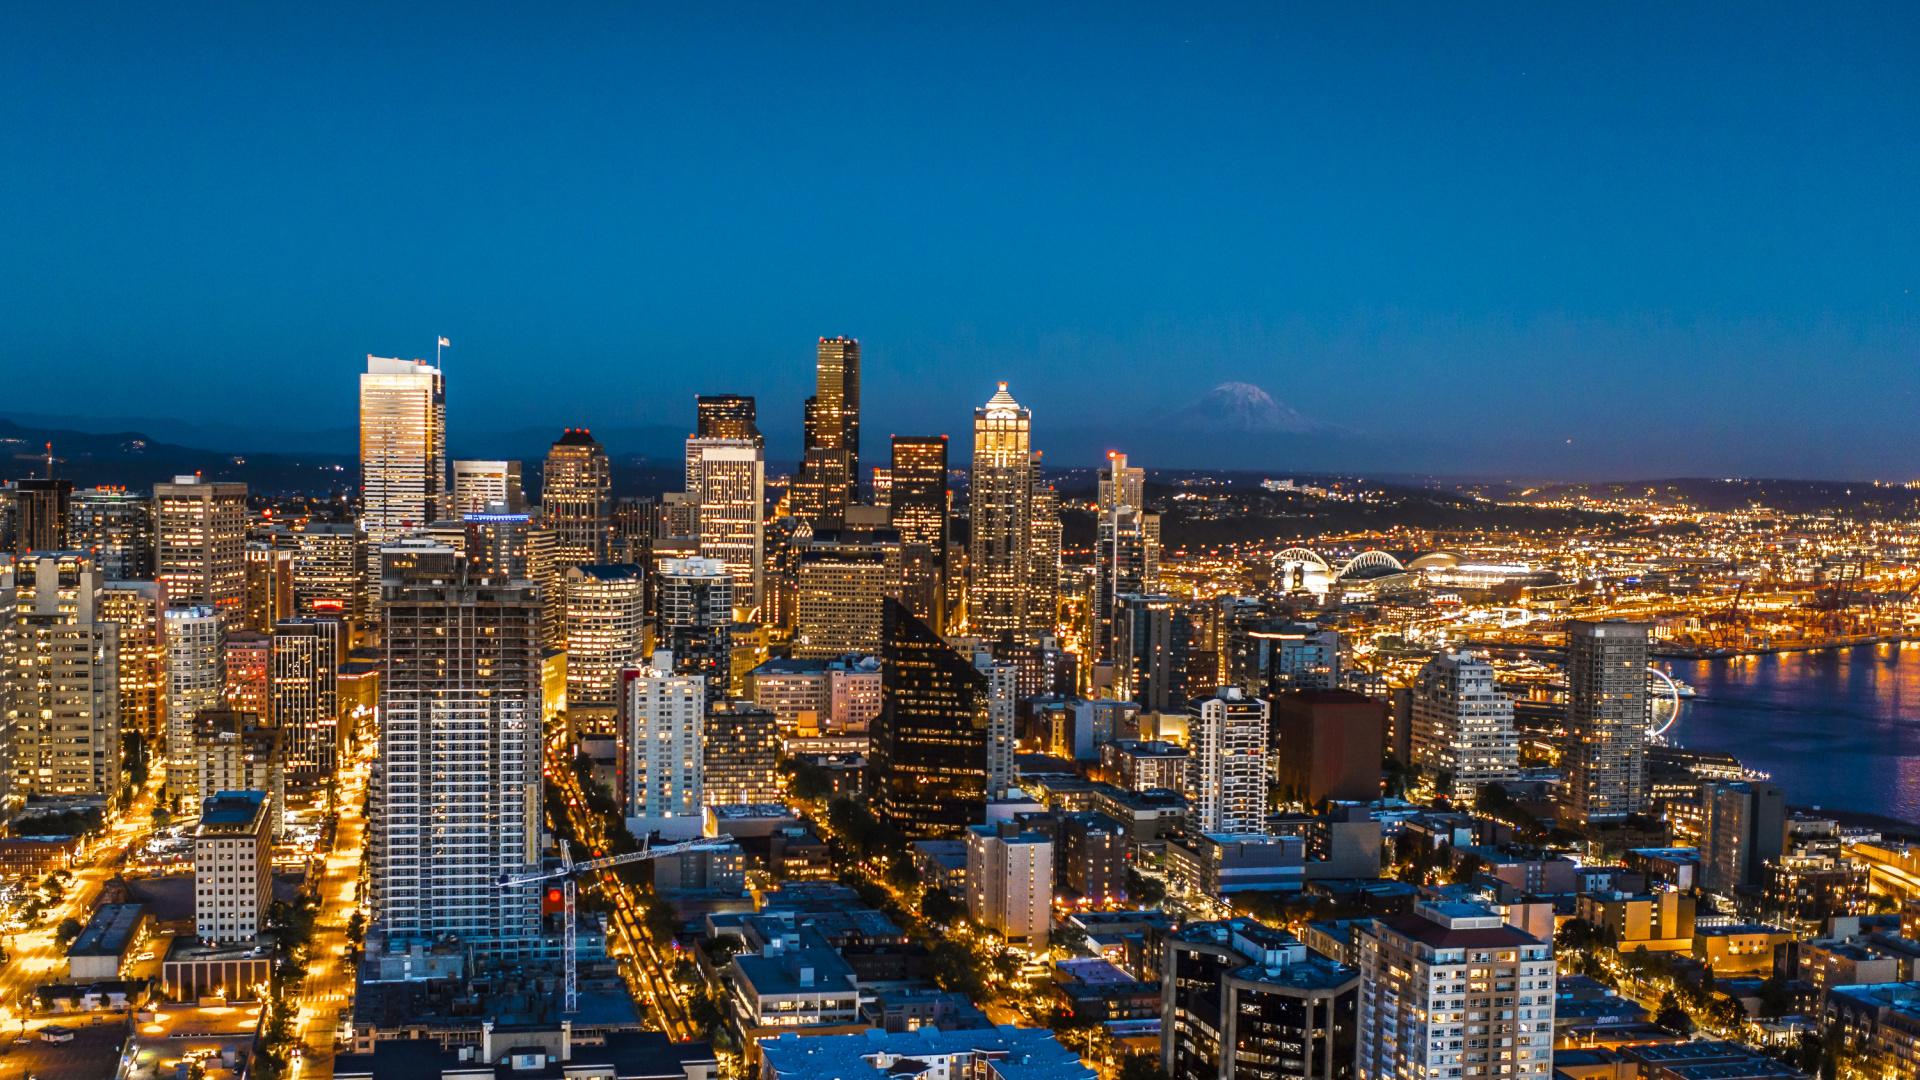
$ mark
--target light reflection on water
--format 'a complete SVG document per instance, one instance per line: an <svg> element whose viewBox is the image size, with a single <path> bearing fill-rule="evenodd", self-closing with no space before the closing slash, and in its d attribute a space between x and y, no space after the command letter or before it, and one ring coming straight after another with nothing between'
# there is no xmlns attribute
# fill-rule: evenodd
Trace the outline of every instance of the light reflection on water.
<svg viewBox="0 0 1920 1080"><path fill-rule="evenodd" d="M1730 752L1752 768L1771 773L1792 804L1870 812L1920 823L1920 720L1905 703L1920 702L1920 643L1904 645L1863 646L1846 650L1768 655L1670 664L1672 675L1693 685L1699 695L1685 703L1680 721L1669 734L1671 741L1689 748Z"/></svg>

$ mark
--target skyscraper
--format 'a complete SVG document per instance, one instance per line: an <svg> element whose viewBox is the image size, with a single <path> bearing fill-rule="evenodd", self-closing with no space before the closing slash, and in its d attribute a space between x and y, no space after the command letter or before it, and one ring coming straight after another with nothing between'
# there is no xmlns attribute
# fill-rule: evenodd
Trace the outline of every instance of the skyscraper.
<svg viewBox="0 0 1920 1080"><path fill-rule="evenodd" d="M1458 802L1471 804L1483 784L1514 780L1519 777L1519 755L1512 697L1497 692L1493 667L1471 653L1447 653L1430 659L1417 676L1411 693L1411 764L1438 779L1437 787Z"/></svg>
<svg viewBox="0 0 1920 1080"><path fill-rule="evenodd" d="M190 806L198 798L192 724L199 711L224 708L225 650L223 627L218 612L210 606L200 605L166 611L164 636L168 652L167 747L167 783L169 795L181 798Z"/></svg>
<svg viewBox="0 0 1920 1080"><path fill-rule="evenodd" d="M703 826L704 786L704 736L709 687L701 674L676 674L676 657L658 650L647 665L626 668L620 675L619 745L620 749L619 784L630 828L639 836L657 831L670 838L699 836Z"/></svg>
<svg viewBox="0 0 1920 1080"><path fill-rule="evenodd" d="M603 446L585 429L568 429L553 443L545 463L541 500L544 524L556 534L556 558L560 568L606 562L611 541L612 509L610 465Z"/></svg>
<svg viewBox="0 0 1920 1080"><path fill-rule="evenodd" d="M1033 566L1032 531L1033 464L1030 443L1031 413L1018 405L1001 382L998 392L974 414L974 445L970 478L970 513L968 623L972 633L993 641L1010 632L1017 642L1029 643L1028 580Z"/></svg>
<svg viewBox="0 0 1920 1080"><path fill-rule="evenodd" d="M780 790L777 763L780 741L774 712L744 700L728 700L714 704L705 717L704 742L703 803L709 806L780 802Z"/></svg>
<svg viewBox="0 0 1920 1080"><path fill-rule="evenodd" d="M367 538L353 523L308 522L297 526L292 574L295 611L301 616L355 620L365 616L368 592L366 576Z"/></svg>
<svg viewBox="0 0 1920 1080"><path fill-rule="evenodd" d="M368 356L368 369L360 378L360 401L362 488L362 526L375 547L446 517L447 473L444 381L439 368L423 361Z"/></svg>
<svg viewBox="0 0 1920 1080"><path fill-rule="evenodd" d="M1108 466L1097 470L1097 511L1103 516L1120 507L1140 508L1144 506L1144 469L1128 466L1127 455L1117 452L1108 452Z"/></svg>
<svg viewBox="0 0 1920 1080"><path fill-rule="evenodd" d="M726 394L698 396L696 400L697 416L696 438L742 439L761 440L756 424L756 402L752 396Z"/></svg>
<svg viewBox="0 0 1920 1080"><path fill-rule="evenodd" d="M675 674L703 675L709 702L725 699L731 671L732 631L732 576L717 559L662 559L657 580L659 609L656 633L658 649L671 652Z"/></svg>
<svg viewBox="0 0 1920 1080"><path fill-rule="evenodd" d="M990 719L987 676L896 600L887 600L884 610L883 707L872 728L867 787L877 815L910 837L959 837L966 827L984 822L987 782L987 748Z"/></svg>
<svg viewBox="0 0 1920 1080"><path fill-rule="evenodd" d="M119 625L121 731L135 733L151 742L166 735L168 654L166 649L164 588L157 581L112 582L101 593L97 618Z"/></svg>
<svg viewBox="0 0 1920 1080"><path fill-rule="evenodd" d="M277 838L284 834L284 807L286 795L286 732L255 712L224 709L201 711L192 723L197 792L201 792L202 810L222 792L249 791L265 792L271 795L271 833Z"/></svg>
<svg viewBox="0 0 1920 1080"><path fill-rule="evenodd" d="M874 653L881 649L885 602L900 598L901 551L897 536L890 528L865 534L844 533L841 538L816 537L799 554L796 575L793 657L829 658L852 653Z"/></svg>
<svg viewBox="0 0 1920 1080"><path fill-rule="evenodd" d="M246 577L245 594L241 614L234 624L262 632L269 631L275 621L295 615L293 581L297 547L277 546L277 542L291 541L289 534L277 533L273 540L248 540L243 547L244 568Z"/></svg>
<svg viewBox="0 0 1920 1080"><path fill-rule="evenodd" d="M244 629L228 629L225 640L225 660L226 678L224 698L225 707L242 712L256 714L269 724L273 722L271 711L273 692L272 640L270 634Z"/></svg>
<svg viewBox="0 0 1920 1080"><path fill-rule="evenodd" d="M1191 752L1188 794L1193 806L1192 824L1197 831L1207 833L1261 833L1266 813L1266 753L1268 745L1269 703L1261 699L1245 697L1237 687L1223 687L1218 696L1188 703L1188 735Z"/></svg>
<svg viewBox="0 0 1920 1080"><path fill-rule="evenodd" d="M72 482L68 480L29 478L15 481L15 554L68 550L72 491Z"/></svg>
<svg viewBox="0 0 1920 1080"><path fill-rule="evenodd" d="M746 437L696 437L688 439L686 492L697 500L695 528L701 557L721 561L734 579L734 606L744 612L760 605L764 559L765 478L764 452L758 435Z"/></svg>
<svg viewBox="0 0 1920 1080"><path fill-rule="evenodd" d="M1026 586L1028 641L1038 642L1053 635L1058 622L1062 560L1063 528L1059 513L1058 498L1052 484L1041 477L1040 453L1033 454L1032 480L1033 486L1029 510L1030 529L1029 556L1030 562Z"/></svg>
<svg viewBox="0 0 1920 1080"><path fill-rule="evenodd" d="M522 513L525 509L521 462L505 460L455 460L453 464L452 501L443 518L460 519L470 514L485 513L498 506L498 512Z"/></svg>
<svg viewBox="0 0 1920 1080"><path fill-rule="evenodd" d="M528 887L501 888L497 879L539 867L541 686L538 591L530 581L472 576L451 548L426 544L382 582L382 670L380 749L371 791L372 900L377 928L393 943L454 938L482 955L511 960L527 956L540 932L538 892Z"/></svg>
<svg viewBox="0 0 1920 1080"><path fill-rule="evenodd" d="M0 581L0 658L6 664L0 675L0 702L12 740L12 793L16 796L112 798L121 784L119 626L101 617L102 576L85 554L77 552L38 552L21 558Z"/></svg>
<svg viewBox="0 0 1920 1080"><path fill-rule="evenodd" d="M196 475L178 475L169 483L155 484L156 522L156 574L167 587L168 602L178 607L207 606L216 610L223 619L236 620L242 615L246 583L245 550L248 517L246 484L207 482Z"/></svg>
<svg viewBox="0 0 1920 1080"><path fill-rule="evenodd" d="M988 710L987 745L987 793L989 799L1005 798L1015 779L1016 715L1018 700L1018 665L1012 661L996 660L990 653L976 652L973 658L974 665L986 678Z"/></svg>
<svg viewBox="0 0 1920 1080"><path fill-rule="evenodd" d="M602 724L609 728L616 712L620 671L643 660L646 634L644 568L631 564L607 564L570 567L565 577L567 696L569 719L581 730L599 730Z"/></svg>
<svg viewBox="0 0 1920 1080"><path fill-rule="evenodd" d="M1582 823L1620 819L1644 811L1646 778L1645 747L1651 705L1648 689L1651 624L1612 619L1603 621L1571 620L1567 623L1569 692L1567 722L1570 739L1563 763L1568 773L1564 796L1571 815Z"/></svg>
<svg viewBox="0 0 1920 1080"><path fill-rule="evenodd" d="M860 359L859 343L853 338L821 338L818 344L816 371L816 394L806 400L804 458L793 490L793 514L810 522L815 529L838 529L844 525L847 507L856 500L859 473Z"/></svg>
<svg viewBox="0 0 1920 1080"><path fill-rule="evenodd" d="M338 620L291 618L276 623L272 640L272 721L285 735L285 766L291 772L330 776L338 766L338 706L337 671L344 655L343 626Z"/></svg>
<svg viewBox="0 0 1920 1080"><path fill-rule="evenodd" d="M1158 515L1130 506L1120 506L1103 512L1097 524L1096 589L1091 612L1101 657L1112 661L1113 623L1118 597L1128 594L1156 594L1160 592Z"/></svg>
<svg viewBox="0 0 1920 1080"><path fill-rule="evenodd" d="M944 631L947 621L946 566L949 531L947 472L947 436L893 436L888 485L890 523L901 539L902 601L915 616L937 630Z"/></svg>
<svg viewBox="0 0 1920 1080"><path fill-rule="evenodd" d="M1113 696L1137 703L1147 711L1159 713L1184 713L1188 697L1187 672L1191 627L1179 603L1165 595L1122 594L1118 598L1113 620Z"/></svg>
<svg viewBox="0 0 1920 1080"><path fill-rule="evenodd" d="M68 548L85 552L94 560L107 582L153 580L155 532L154 502L146 496L129 493L125 488L102 486L75 491L68 521Z"/></svg>

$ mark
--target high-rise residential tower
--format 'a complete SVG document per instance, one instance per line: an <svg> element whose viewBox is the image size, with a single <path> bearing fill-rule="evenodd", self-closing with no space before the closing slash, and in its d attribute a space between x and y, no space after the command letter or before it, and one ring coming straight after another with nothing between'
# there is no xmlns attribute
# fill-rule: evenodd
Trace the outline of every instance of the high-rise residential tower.
<svg viewBox="0 0 1920 1080"><path fill-rule="evenodd" d="M988 776L987 746L991 718L987 676L896 600L885 603L883 666L883 707L872 727L867 789L878 816L909 836L959 838L966 827L984 823Z"/></svg>
<svg viewBox="0 0 1920 1080"><path fill-rule="evenodd" d="M859 534L846 530L838 538L816 537L799 553L795 576L795 593L792 656L825 658L854 653L875 653L881 648L885 603L901 595L901 551L897 536L890 528Z"/></svg>
<svg viewBox="0 0 1920 1080"><path fill-rule="evenodd" d="M1097 470L1097 510L1103 516L1120 507L1140 508L1144 506L1144 469L1128 466L1127 455L1117 452L1108 452L1108 466Z"/></svg>
<svg viewBox="0 0 1920 1080"><path fill-rule="evenodd" d="M1159 557L1159 515L1131 506L1120 506L1103 512L1096 526L1098 548L1095 560L1095 591L1091 611L1101 656L1112 661L1113 624L1118 597L1129 594L1157 594L1160 590Z"/></svg>
<svg viewBox="0 0 1920 1080"><path fill-rule="evenodd" d="M971 632L990 641L1010 633L1017 642L1029 643L1028 581L1033 566L1032 537L1033 462L1030 443L1032 415L1010 396L1003 382L995 395L974 413L974 444L970 478L970 511L968 622Z"/></svg>
<svg viewBox="0 0 1920 1080"><path fill-rule="evenodd" d="M1036 643L1053 635L1058 622L1062 560L1063 528L1059 513L1058 497L1051 483L1043 479L1040 469L1040 453L1033 454L1032 480L1033 486L1029 508L1029 566L1026 585L1026 617L1029 642Z"/></svg>
<svg viewBox="0 0 1920 1080"><path fill-rule="evenodd" d="M155 521L153 500L143 495L129 493L125 488L101 486L74 492L68 523L68 548L85 552L94 560L107 581L146 581L154 578Z"/></svg>
<svg viewBox="0 0 1920 1080"><path fill-rule="evenodd" d="M156 484L156 577L166 585L168 602L176 607L209 606L224 618L237 621L242 613L246 590L245 544L248 519L246 484L236 483L210 483L195 475L178 475L169 483Z"/></svg>
<svg viewBox="0 0 1920 1080"><path fill-rule="evenodd" d="M521 462L504 460L455 460L453 464L452 499L449 509L442 517L459 520L470 514L488 513L498 506L503 513L523 513L525 509Z"/></svg>
<svg viewBox="0 0 1920 1080"><path fill-rule="evenodd" d="M447 515L447 468L444 381L439 368L423 361L367 356L367 370L360 378L360 401L362 488L362 525L371 543L375 546L423 528Z"/></svg>
<svg viewBox="0 0 1920 1080"><path fill-rule="evenodd" d="M847 507L856 501L859 473L860 351L857 339L821 337L818 344L816 371L816 394L806 400L804 457L793 491L792 512L818 529L839 529L845 522Z"/></svg>
<svg viewBox="0 0 1920 1080"><path fill-rule="evenodd" d="M171 796L183 798L189 806L198 798L193 736L195 719L200 711L225 708L225 643L222 623L218 611L208 605L174 608L166 612L164 636L168 653L167 747L167 787Z"/></svg>
<svg viewBox="0 0 1920 1080"><path fill-rule="evenodd" d="M732 576L718 559L662 559L657 577L658 613L656 639L659 649L671 652L675 674L704 676L709 701L724 700L730 679L733 623Z"/></svg>
<svg viewBox="0 0 1920 1080"><path fill-rule="evenodd" d="M556 534L556 557L559 568L607 562L612 533L611 467L603 446L585 429L568 429L553 443L545 463L541 499L544 524Z"/></svg>
<svg viewBox="0 0 1920 1080"><path fill-rule="evenodd" d="M1184 713L1188 699L1187 672L1192 630L1188 619L1178 602L1166 595L1120 594L1113 617L1113 695L1118 699L1136 702L1146 711L1161 713Z"/></svg>
<svg viewBox="0 0 1920 1080"><path fill-rule="evenodd" d="M638 836L657 831L670 839L698 836L703 826L705 750L704 733L709 690L703 675L676 674L677 658L659 650L648 664L626 668L620 675L619 748L619 785L629 827Z"/></svg>
<svg viewBox="0 0 1920 1080"><path fill-rule="evenodd" d="M1266 759L1268 744L1269 702L1244 696L1237 687L1222 687L1218 696L1188 703L1188 737L1191 751L1188 794L1193 806L1192 825L1197 831L1208 833L1257 833L1263 830L1267 804Z"/></svg>
<svg viewBox="0 0 1920 1080"><path fill-rule="evenodd" d="M687 441L686 491L697 501L695 528L701 557L722 562L734 580L734 605L743 613L760 605L764 563L765 477L764 451L758 435L747 437L693 437Z"/></svg>
<svg viewBox="0 0 1920 1080"><path fill-rule="evenodd" d="M0 619L0 702L12 740L12 793L16 796L112 798L119 792L121 748L119 624L104 620L101 601L104 578L83 552L37 552L20 558L0 580Z"/></svg>
<svg viewBox="0 0 1920 1080"><path fill-rule="evenodd" d="M913 614L937 630L944 631L947 620L946 576L949 521L946 436L893 436L888 485L890 523L900 537L902 570L902 601Z"/></svg>
<svg viewBox="0 0 1920 1080"><path fill-rule="evenodd" d="M539 894L532 887L499 887L500 876L528 873L539 867L542 673L538 632L541 602L531 581L472 576L451 548L428 544L383 580L380 752L371 792L372 899L376 925L393 943L454 938L483 956L516 960L528 955L540 933Z"/></svg>
<svg viewBox="0 0 1920 1080"><path fill-rule="evenodd" d="M14 482L15 528L15 553L70 550L69 538L72 491L72 481L58 479L26 478Z"/></svg>
<svg viewBox="0 0 1920 1080"><path fill-rule="evenodd" d="M1519 775L1519 754L1512 697L1497 691L1493 667L1471 653L1448 653L1432 658L1416 677L1411 696L1411 740L1413 765L1438 779L1438 787L1459 803L1471 804L1484 784L1515 780Z"/></svg>
<svg viewBox="0 0 1920 1080"><path fill-rule="evenodd" d="M98 618L119 625L121 730L154 741L166 735L168 671L164 613L167 608L162 584L152 581L110 583L101 593Z"/></svg>
<svg viewBox="0 0 1920 1080"><path fill-rule="evenodd" d="M330 776L338 766L338 705L337 670L344 657L343 624L335 620L290 617L276 623L272 640L272 722L285 733L285 767L292 772Z"/></svg>
<svg viewBox="0 0 1920 1080"><path fill-rule="evenodd" d="M1612 619L1603 621L1571 620L1567 623L1569 692L1567 720L1570 742L1563 763L1567 773L1564 798L1572 816L1582 822L1616 820L1644 811L1646 780L1645 746L1651 706L1648 690L1651 624Z"/></svg>
<svg viewBox="0 0 1920 1080"><path fill-rule="evenodd" d="M714 704L705 716L704 747L703 804L710 806L780 802L781 796L777 767L780 741L774 712L744 700L729 700Z"/></svg>
<svg viewBox="0 0 1920 1080"><path fill-rule="evenodd" d="M973 658L974 665L986 678L988 713L987 740L987 793L989 799L1004 798L1014 783L1015 775L1017 688L1019 670L1016 662L994 659L990 653L976 652Z"/></svg>
<svg viewBox="0 0 1920 1080"><path fill-rule="evenodd" d="M569 567L565 577L567 694L568 717L582 730L597 729L603 724L610 726L617 709L620 671L644 658L646 627L644 568L633 564L604 564Z"/></svg>

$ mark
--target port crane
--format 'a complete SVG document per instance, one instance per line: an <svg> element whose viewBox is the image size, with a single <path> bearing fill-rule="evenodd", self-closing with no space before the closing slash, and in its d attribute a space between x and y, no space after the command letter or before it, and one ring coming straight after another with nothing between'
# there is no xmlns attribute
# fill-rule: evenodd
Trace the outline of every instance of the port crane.
<svg viewBox="0 0 1920 1080"><path fill-rule="evenodd" d="M656 848L648 846L639 851L575 862L571 858L569 841L561 841L561 866L550 870L517 876L501 875L497 884L501 889L561 879L564 899L564 1015L578 1012L576 961L576 879L579 874L605 870L631 863L690 852L722 849L735 842L730 835L722 834Z"/></svg>

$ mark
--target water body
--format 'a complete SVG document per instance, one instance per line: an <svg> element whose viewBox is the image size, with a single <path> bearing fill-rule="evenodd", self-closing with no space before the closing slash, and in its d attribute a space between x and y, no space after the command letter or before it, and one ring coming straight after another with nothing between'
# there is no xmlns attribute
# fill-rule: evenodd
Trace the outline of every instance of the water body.
<svg viewBox="0 0 1920 1080"><path fill-rule="evenodd" d="M1672 675L1693 685L1698 695L1684 703L1679 721L1668 737L1679 746L1731 753L1751 768L1771 773L1791 804L1879 814L1920 823L1920 642L1836 650L1669 663Z"/></svg>

